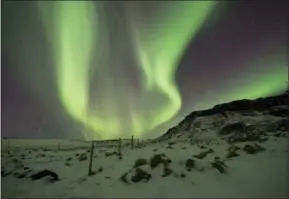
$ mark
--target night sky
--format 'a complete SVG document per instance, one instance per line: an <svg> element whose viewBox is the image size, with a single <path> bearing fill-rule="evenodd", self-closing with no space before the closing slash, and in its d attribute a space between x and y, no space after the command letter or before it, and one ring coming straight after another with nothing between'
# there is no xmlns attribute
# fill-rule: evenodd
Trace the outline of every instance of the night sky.
<svg viewBox="0 0 289 199"><path fill-rule="evenodd" d="M122 2L104 1L99 2L79 1L68 2L62 1L55 2L49 1L7 1L2 3L1 90L2 136L19 137L101 139L124 138L133 135L137 137L155 137L164 133L192 111L210 108L217 104L245 98L252 99L276 94L286 89L288 84L288 3L284 1L228 1L216 2L202 1L138 2L126 1Z"/></svg>

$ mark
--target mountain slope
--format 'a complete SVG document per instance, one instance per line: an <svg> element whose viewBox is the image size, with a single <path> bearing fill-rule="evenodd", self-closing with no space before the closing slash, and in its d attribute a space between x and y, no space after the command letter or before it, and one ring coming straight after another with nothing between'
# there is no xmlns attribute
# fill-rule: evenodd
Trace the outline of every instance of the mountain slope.
<svg viewBox="0 0 289 199"><path fill-rule="evenodd" d="M194 138L200 134L204 135L209 131L219 132L228 125L231 125L238 122L243 123L243 127L239 126L239 131L253 131L257 129L263 132L271 132L288 131L287 121L289 116L289 102L288 91L283 94L276 96L264 98L260 98L255 100L240 100L215 106L211 109L193 112L176 126L168 130L164 135L160 136L157 140L161 140L170 139L176 137L182 137L185 139L189 139Z"/></svg>

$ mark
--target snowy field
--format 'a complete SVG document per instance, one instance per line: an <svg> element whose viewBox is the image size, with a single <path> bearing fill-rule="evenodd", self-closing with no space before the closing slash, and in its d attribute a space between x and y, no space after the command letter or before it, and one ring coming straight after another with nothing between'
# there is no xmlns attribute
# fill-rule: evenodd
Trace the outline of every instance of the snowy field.
<svg viewBox="0 0 289 199"><path fill-rule="evenodd" d="M65 140L31 140L11 139L2 140L2 149L1 153L2 161L2 189L1 193L3 198L87 198L182 198L207 197L238 198L242 197L281 198L288 198L288 154L288 137L268 135L266 141L249 141L230 144L216 136L208 141L204 138L197 143L167 140L160 143L149 144L133 150L128 147L123 147L120 158L117 147L95 147L92 167L93 173L88 177L89 154L90 143ZM70 147L70 150L57 150L59 142L61 148ZM49 146L56 150L48 150Z"/></svg>

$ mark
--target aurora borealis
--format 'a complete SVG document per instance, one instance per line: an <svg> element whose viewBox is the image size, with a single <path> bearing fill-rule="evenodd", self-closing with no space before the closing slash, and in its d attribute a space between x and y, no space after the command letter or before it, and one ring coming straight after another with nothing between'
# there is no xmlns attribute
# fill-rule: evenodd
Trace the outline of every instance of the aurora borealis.
<svg viewBox="0 0 289 199"><path fill-rule="evenodd" d="M87 139L107 139L134 136L154 137L163 133L186 115L194 110L209 108L219 103L245 98L252 99L277 93L287 88L288 71L287 42L286 4L280 2L276 3L197 1L142 2L90 1L45 1L41 2L4 2L2 7L3 11L2 56L2 126L2 134L29 137L69 137Z"/></svg>

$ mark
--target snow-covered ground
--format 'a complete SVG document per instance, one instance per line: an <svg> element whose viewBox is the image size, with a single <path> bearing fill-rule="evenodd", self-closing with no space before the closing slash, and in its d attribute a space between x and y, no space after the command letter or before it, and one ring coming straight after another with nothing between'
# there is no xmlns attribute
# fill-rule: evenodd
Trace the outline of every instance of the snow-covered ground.
<svg viewBox="0 0 289 199"><path fill-rule="evenodd" d="M208 197L239 197L284 198L288 197L288 152L288 137L269 136L268 142L244 142L229 144L216 136L209 142L202 141L195 144L189 142L181 142L169 140L158 143L151 143L133 150L128 147L123 147L121 160L117 154L108 154L119 150L115 148L107 147L95 148L92 168L95 174L88 177L89 151L90 145L86 143L86 147L67 150L47 150L47 146L57 146L59 142L46 140L34 140L24 141L2 140L2 162L2 198L54 198L58 197L65 198L181 198ZM60 179L51 183L48 176L37 180L32 180L30 176L44 169L55 172ZM250 155L244 148L246 144L254 147L254 143L265 148ZM240 147L236 151L240 156L228 158L228 149L234 146ZM227 166L222 166L224 173L214 167L214 162L220 162ZM141 161L143 165L135 166L137 159L146 159ZM204 157L194 156L203 152L209 152ZM59 143L64 145L72 142L63 140ZM188 162L193 162L190 170ZM79 146L74 142L73 146ZM140 178L147 178L145 181ZM154 163L156 159L160 160ZM157 154L161 155L152 157Z"/></svg>

